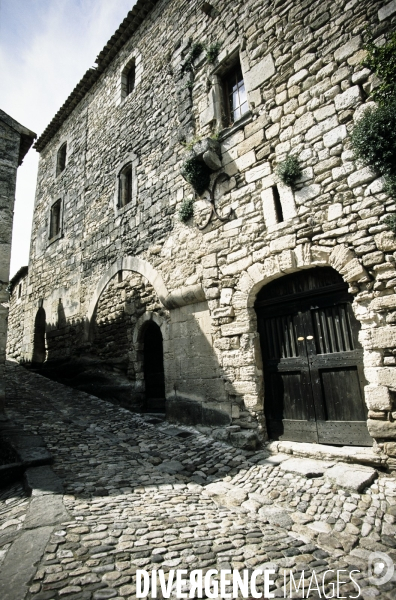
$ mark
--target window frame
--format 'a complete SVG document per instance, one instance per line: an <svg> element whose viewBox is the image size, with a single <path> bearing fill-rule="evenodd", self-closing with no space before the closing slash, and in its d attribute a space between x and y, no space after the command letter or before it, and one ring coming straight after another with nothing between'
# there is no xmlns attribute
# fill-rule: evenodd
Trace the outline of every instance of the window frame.
<svg viewBox="0 0 396 600"><path fill-rule="evenodd" d="M137 196L138 192L137 175L138 158L134 152L130 152L125 158L117 167L114 200L114 208L115 216L119 216L132 208L137 206ZM130 190L131 198L128 202L121 206L120 203L120 196L122 192L122 179L123 173L129 166L131 169L131 177Z"/></svg>
<svg viewBox="0 0 396 600"><path fill-rule="evenodd" d="M65 170L67 166L68 150L67 152L68 146L67 141L63 141L63 142L58 148L56 158L56 177L59 177ZM63 165L61 169L61 161ZM61 160L62 157L62 162Z"/></svg>
<svg viewBox="0 0 396 600"><path fill-rule="evenodd" d="M223 105L226 123L225 124L226 127L232 127L242 119L249 111L249 106L246 88L241 63L238 56L238 61L225 72L221 77L221 83L223 95ZM233 92L230 91L230 78L235 74L235 78L238 95L238 100L240 100L240 88L242 83L244 88L245 96L244 102L240 103L235 107L231 108L230 96ZM231 114L236 112L238 109L241 113L237 118ZM241 110L241 107L246 103L246 108L242 114Z"/></svg>
<svg viewBox="0 0 396 600"><path fill-rule="evenodd" d="M50 245L57 240L63 237L63 216L64 200L62 196L58 195L55 201L52 202L49 208L48 226L47 239L47 244ZM54 209L57 204L59 204L58 221L58 228L57 233L51 235L52 233L53 213Z"/></svg>
<svg viewBox="0 0 396 600"><path fill-rule="evenodd" d="M127 59L121 66L119 74L119 80L116 104L121 106L130 98L134 98L136 95L136 90L140 82L143 68L142 63L141 55L136 49L131 53L130 53ZM133 74L133 86L130 90L130 78L132 72Z"/></svg>

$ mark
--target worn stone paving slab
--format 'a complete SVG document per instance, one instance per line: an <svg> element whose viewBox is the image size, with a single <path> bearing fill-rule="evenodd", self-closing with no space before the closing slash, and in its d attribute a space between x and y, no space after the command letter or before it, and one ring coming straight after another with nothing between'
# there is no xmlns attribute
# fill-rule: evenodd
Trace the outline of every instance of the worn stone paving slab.
<svg viewBox="0 0 396 600"><path fill-rule="evenodd" d="M287 471L303 475L310 478L317 477L323 475L326 471L328 469L334 465L334 462L328 462L310 459L293 458L289 458L288 460L282 461L281 466L281 470Z"/></svg>
<svg viewBox="0 0 396 600"><path fill-rule="evenodd" d="M30 581L26 600L43 600L112 598L130 600L136 598L135 575L136 569L203 569L252 569L264 564L276 564L276 575L272 590L277 598L284 598L284 573L288 583L291 569L295 576L308 573L357 567L360 571L356 576L361 589L360 599L394 600L396 577L382 586L375 586L368 578L368 562L371 552L384 552L396 563L396 479L383 473L360 493L348 491L322 476L313 478L283 470L276 464L260 464L266 453L247 453L196 433L188 438L164 434L167 424L151 424L144 418L88 395L57 384L16 366L8 368L7 409L9 415L29 432L41 435L54 457L53 471L61 478L64 489L63 503L68 512L64 520L53 526L51 535ZM229 495L234 492L234 505L226 506L210 495L211 485ZM176 460L183 468L172 473L158 470L156 466ZM339 587L342 595L357 595L353 584L347 582ZM30 500L46 502L50 498L62 499L62 495L43 495ZM329 581L326 588L328 595L332 592Z"/></svg>
<svg viewBox="0 0 396 600"><path fill-rule="evenodd" d="M338 464L329 469L325 473L325 479L339 486L354 492L361 492L371 484L378 476L377 471L371 468L360 465L356 465Z"/></svg>

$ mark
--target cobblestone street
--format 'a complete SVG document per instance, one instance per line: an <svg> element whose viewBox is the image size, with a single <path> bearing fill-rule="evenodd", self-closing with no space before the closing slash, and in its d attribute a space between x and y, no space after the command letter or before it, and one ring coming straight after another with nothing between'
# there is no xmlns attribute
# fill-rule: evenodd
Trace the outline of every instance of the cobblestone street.
<svg viewBox="0 0 396 600"><path fill-rule="evenodd" d="M276 597L290 597L289 578L290 570L298 581L303 570L307 589L314 571L319 582L327 569L325 590L331 598L332 583L337 581L336 570L360 570L354 576L360 587L360 595L344 571L337 597L395 599L396 578L376 587L368 578L368 560L372 552L384 552L396 563L395 519L396 511L396 480L384 472L360 493L346 491L320 473L310 473L311 461L300 460L294 469L290 455L269 455L266 451L248 452L212 440L192 429L172 426L151 415L137 415L81 392L77 392L12 364L8 368L7 416L30 433L41 434L54 458L52 468L63 484L63 491L44 484L28 498L21 485L7 486L0 497L0 578L1 600L108 599L136 598L135 569L187 569L253 569L263 565L276 570L275 584L270 587ZM6 589L8 577L7 564L18 562L17 540L32 534L38 542L44 538L44 553L27 555L23 560L31 561L32 577L26 575L26 595L18 597L12 584ZM322 583L319 592L312 583L309 597L324 597ZM54 510L60 515L51 523L47 516ZM302 465L307 465L308 478L301 474ZM63 506L56 505L63 493ZM291 597L302 597L300 591Z"/></svg>

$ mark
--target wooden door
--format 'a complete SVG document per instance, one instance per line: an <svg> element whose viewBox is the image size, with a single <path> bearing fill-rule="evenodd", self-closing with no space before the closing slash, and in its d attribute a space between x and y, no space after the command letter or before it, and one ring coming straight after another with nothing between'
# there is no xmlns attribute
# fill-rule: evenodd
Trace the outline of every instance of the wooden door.
<svg viewBox="0 0 396 600"><path fill-rule="evenodd" d="M333 269L323 268L287 276L266 286L258 295L256 306L264 366L265 394L264 405L270 437L276 439L334 444L373 445L366 426L367 412L364 401L363 388L364 384L362 360L363 353L358 341L359 325L353 314L350 296L347 291L347 286Z"/></svg>

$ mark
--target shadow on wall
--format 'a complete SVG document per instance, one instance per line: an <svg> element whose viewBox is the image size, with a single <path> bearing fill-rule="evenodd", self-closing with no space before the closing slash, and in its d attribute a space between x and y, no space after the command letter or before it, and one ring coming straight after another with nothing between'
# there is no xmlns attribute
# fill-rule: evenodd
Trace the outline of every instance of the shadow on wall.
<svg viewBox="0 0 396 600"><path fill-rule="evenodd" d="M132 274L129 279L114 278L99 299L90 327L90 341L84 339L85 322L67 320L61 300L57 308L57 323L46 327L46 361L43 360L43 329L45 325L45 309L39 309L36 317L34 355L42 360L34 360L34 368L41 362L40 373L59 382L135 411L147 411L152 412L164 410L166 396L166 414L169 421L208 427L217 439L227 440L240 447L254 447L258 439L258 422L244 406L243 395L235 390L213 347L212 322L206 301L167 311L162 306L148 282L137 279L136 274ZM235 370L240 367L241 355L238 337L223 341L222 356L226 358L228 370L232 364ZM255 334L248 334L251 348ZM242 352L245 357L247 352L253 354L253 349ZM252 389L256 384L252 381Z"/></svg>

